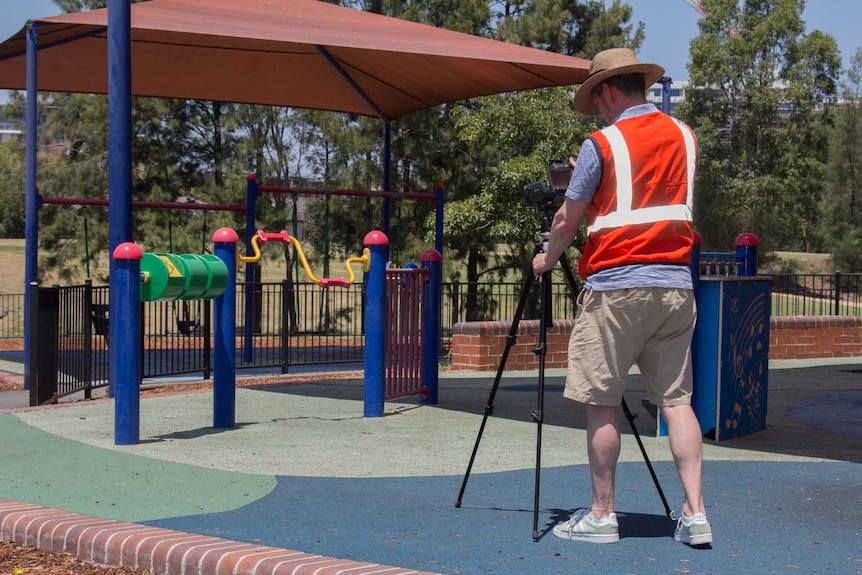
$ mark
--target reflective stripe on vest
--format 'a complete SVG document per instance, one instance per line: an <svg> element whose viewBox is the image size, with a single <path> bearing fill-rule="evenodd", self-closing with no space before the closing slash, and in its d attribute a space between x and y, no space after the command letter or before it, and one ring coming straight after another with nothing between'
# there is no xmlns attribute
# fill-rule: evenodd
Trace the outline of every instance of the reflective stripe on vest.
<svg viewBox="0 0 862 575"><path fill-rule="evenodd" d="M618 228L623 226L668 221L692 221L693 192L696 155L695 140L689 129L675 118L671 118L682 134L686 150L686 182L687 186L686 203L682 204L636 208L633 205L632 167L629 149L619 128L614 125L609 126L601 131L607 138L615 164L616 176L616 210L603 215L598 215L588 229L589 234L609 228Z"/></svg>

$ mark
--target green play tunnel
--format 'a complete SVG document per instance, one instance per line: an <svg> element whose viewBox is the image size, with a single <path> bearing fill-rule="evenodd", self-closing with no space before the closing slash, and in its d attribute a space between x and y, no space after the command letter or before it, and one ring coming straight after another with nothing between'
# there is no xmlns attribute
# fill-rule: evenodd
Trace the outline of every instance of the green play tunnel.
<svg viewBox="0 0 862 575"><path fill-rule="evenodd" d="M141 301L162 301L208 299L214 299L223 293L227 286L229 279L227 267L222 260L213 255L154 253L144 253L141 263L141 271L144 277L141 287Z"/></svg>

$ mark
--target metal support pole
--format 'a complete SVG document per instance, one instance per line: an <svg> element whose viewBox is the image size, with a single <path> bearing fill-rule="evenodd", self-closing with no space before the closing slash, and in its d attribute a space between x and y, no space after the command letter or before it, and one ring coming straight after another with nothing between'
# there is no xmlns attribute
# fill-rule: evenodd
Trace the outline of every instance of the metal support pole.
<svg viewBox="0 0 862 575"><path fill-rule="evenodd" d="M225 291L215 299L214 315L215 319L214 349L213 424L214 428L233 428L235 423L236 369L236 344L235 340L236 322L236 246L239 240L238 234L231 228L221 228L213 234L214 254L224 262L228 271L228 282Z"/></svg>
<svg viewBox="0 0 862 575"><path fill-rule="evenodd" d="M26 33L26 116L25 187L25 250L24 355L24 389L30 389L36 385L31 383L31 346L33 346L31 325L35 319L31 314L31 286L38 281L38 191L36 187L38 141L38 125L37 62L38 42L37 25L29 22Z"/></svg>
<svg viewBox="0 0 862 575"><path fill-rule="evenodd" d="M128 0L108 0L108 97L109 195L109 247L113 253L121 244L132 241L131 225L132 193L131 138L131 27L130 4ZM114 397L118 381L125 376L118 365L126 363L122 356L131 352L118 343L119 338L125 339L126 335L118 332L118 321L110 321L109 326L109 393ZM120 279L117 275L116 260L112 260L110 274L111 294L109 304L109 317L116 318L129 313L140 313L131 309L139 307L139 298L127 301L125 292L115 289ZM138 364L133 364L132 372L138 375Z"/></svg>
<svg viewBox="0 0 862 575"><path fill-rule="evenodd" d="M422 374L423 384L427 391L427 395L421 396L420 403L428 405L434 405L438 404L439 371L438 367L441 336L442 264L442 258L436 250L428 249L421 254L420 259L422 268L430 270L430 277L424 282L423 334L422 339L423 352Z"/></svg>
<svg viewBox="0 0 862 575"><path fill-rule="evenodd" d="M254 303L254 273L256 262L247 262L245 266L245 295L243 341L243 361L249 363L253 361L253 351ZM259 186L254 174L247 176L247 197L245 246L246 254L252 253L252 239L256 232L255 223L256 214L255 210L256 202L259 192Z"/></svg>
<svg viewBox="0 0 862 575"><path fill-rule="evenodd" d="M116 355L116 372L112 381L114 387L115 409L115 445L133 445L139 443L140 427L140 377L139 366L141 358L140 333L141 318L140 307L140 266L143 255L142 250L133 242L125 242L116 247L112 255L114 271L113 278L115 283L110 287L120 301L133 303L123 307L120 314L109 314L109 328L115 335L111 347L117 347L123 352Z"/></svg>
<svg viewBox="0 0 862 575"><path fill-rule="evenodd" d="M386 120L384 130L384 188L385 192L391 192L391 174L392 168L391 153L391 122ZM383 197L382 220L383 234L388 238L391 237L390 221L391 219L391 200L388 194Z"/></svg>
<svg viewBox="0 0 862 575"><path fill-rule="evenodd" d="M371 260L369 270L365 277L365 355L364 359L365 391L364 417L381 417L384 413L385 370L384 366L385 352L385 299L386 295L385 274L388 246L388 239L382 232L372 231L367 234L363 244L369 249Z"/></svg>
<svg viewBox="0 0 862 575"><path fill-rule="evenodd" d="M671 89L672 79L666 76L662 76L658 82L662 84L662 111L666 114L670 115L671 111L671 103L670 99L671 95Z"/></svg>

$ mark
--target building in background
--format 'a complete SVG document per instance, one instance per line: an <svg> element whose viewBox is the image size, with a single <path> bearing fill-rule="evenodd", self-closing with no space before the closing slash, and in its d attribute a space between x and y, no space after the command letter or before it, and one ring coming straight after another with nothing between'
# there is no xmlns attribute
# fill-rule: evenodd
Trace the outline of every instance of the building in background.
<svg viewBox="0 0 862 575"><path fill-rule="evenodd" d="M685 99L686 91L689 85L689 81L685 80L681 81L672 81L670 87L670 115L676 117L676 107ZM662 110L663 100L663 85L660 83L656 83L649 88L647 92L647 101L652 103Z"/></svg>

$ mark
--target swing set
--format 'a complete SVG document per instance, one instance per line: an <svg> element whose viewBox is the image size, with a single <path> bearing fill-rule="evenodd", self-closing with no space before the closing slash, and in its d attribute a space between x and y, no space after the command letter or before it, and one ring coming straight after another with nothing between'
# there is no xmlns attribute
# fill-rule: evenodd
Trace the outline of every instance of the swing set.
<svg viewBox="0 0 862 575"><path fill-rule="evenodd" d="M131 205L135 209L190 210L213 211L225 211L244 212L248 208L243 205L208 204L195 201L185 201L167 202L134 200ZM177 330L181 335L191 336L200 329L202 312L200 300L197 304L197 311L193 314L189 301L181 301L181 310L174 301L172 304ZM50 197L39 196L39 207L46 205L109 207L108 199ZM96 334L104 337L106 341L109 333L108 303L93 304L91 320ZM91 277L89 245L89 234L88 221L85 216L83 224L86 276ZM173 252L173 239L172 220L169 220L169 252ZM201 244L203 253L206 242L206 219L204 219Z"/></svg>

